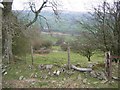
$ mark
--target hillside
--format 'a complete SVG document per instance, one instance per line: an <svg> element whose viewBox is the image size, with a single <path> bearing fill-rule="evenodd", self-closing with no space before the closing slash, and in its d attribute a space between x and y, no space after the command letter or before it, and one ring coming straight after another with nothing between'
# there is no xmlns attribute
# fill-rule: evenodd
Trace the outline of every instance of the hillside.
<svg viewBox="0 0 120 90"><path fill-rule="evenodd" d="M59 18L57 18L53 12L49 11L42 11L40 15L45 17L47 20L48 25L49 23L49 29L52 31L56 32L60 32L70 34L79 34L80 32L80 31L84 30L80 24L79 25L78 21L83 21L81 20L85 19L85 14L87 17L87 13L81 12L75 12L67 11L67 12L65 11L61 11L59 15ZM19 12L18 18L24 18L26 17L31 20L34 18L34 14L33 14L29 11L17 11L18 14ZM46 32L50 30L47 29L46 20L42 17L40 18L38 18L37 23L41 26L39 27L44 28L43 31Z"/></svg>

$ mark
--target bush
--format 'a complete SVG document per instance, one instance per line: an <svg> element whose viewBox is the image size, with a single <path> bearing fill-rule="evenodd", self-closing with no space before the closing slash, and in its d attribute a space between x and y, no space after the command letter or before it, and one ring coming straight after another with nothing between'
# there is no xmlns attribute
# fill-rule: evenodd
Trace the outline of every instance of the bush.
<svg viewBox="0 0 120 90"><path fill-rule="evenodd" d="M36 50L44 50L51 49L52 45L52 42L47 40L42 41L38 40L40 41L34 41L33 44L33 49Z"/></svg>
<svg viewBox="0 0 120 90"><path fill-rule="evenodd" d="M56 45L60 45L63 44L64 40L64 38L60 38L56 41Z"/></svg>
<svg viewBox="0 0 120 90"><path fill-rule="evenodd" d="M42 43L41 47L45 47L46 49L50 49L52 46L52 42L47 40L46 40Z"/></svg>
<svg viewBox="0 0 120 90"><path fill-rule="evenodd" d="M26 38L24 34L21 32L19 34L14 36L13 39L12 47L13 55L18 56L24 56L28 53L30 53L30 43L28 39L29 38Z"/></svg>
<svg viewBox="0 0 120 90"><path fill-rule="evenodd" d="M50 53L51 50L50 49L44 50L40 49L42 50L35 50L34 53L42 54L46 54Z"/></svg>

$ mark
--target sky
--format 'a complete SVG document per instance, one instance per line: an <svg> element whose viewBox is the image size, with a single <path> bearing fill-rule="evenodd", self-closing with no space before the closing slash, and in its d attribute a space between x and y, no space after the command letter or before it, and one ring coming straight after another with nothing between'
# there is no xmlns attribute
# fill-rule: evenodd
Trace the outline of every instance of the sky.
<svg viewBox="0 0 120 90"><path fill-rule="evenodd" d="M61 10L73 11L80 12L84 12L89 11L93 8L91 7L94 7L101 3L103 0L57 0L59 4L60 2L61 6L58 8ZM16 10L22 10L26 8L27 10L29 8L27 4L28 4L28 1L34 1L32 0L14 0L13 5L13 9ZM36 5L39 9L38 5L39 7L41 2L38 2L43 0L33 0L37 2ZM105 0L109 2L115 1L113 0ZM50 8L45 9L48 10L50 10Z"/></svg>

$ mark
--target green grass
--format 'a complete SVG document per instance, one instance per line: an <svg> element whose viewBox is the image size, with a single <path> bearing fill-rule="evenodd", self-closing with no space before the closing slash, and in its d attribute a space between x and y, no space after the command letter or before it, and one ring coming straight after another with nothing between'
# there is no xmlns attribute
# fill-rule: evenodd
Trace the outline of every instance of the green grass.
<svg viewBox="0 0 120 90"><path fill-rule="evenodd" d="M55 43L58 39L50 35L48 35L42 34L41 37L46 40L48 40L54 43L54 41Z"/></svg>
<svg viewBox="0 0 120 90"><path fill-rule="evenodd" d="M55 46L51 49L53 50L50 54L38 55L39 54L36 55L35 53L34 58L34 64L55 64L55 63L60 65L67 64L67 58L68 60L67 51L62 51L59 46ZM71 64L75 64L79 63L83 66L85 66L83 67L87 66L88 62L87 58L81 55L76 53L70 52L70 56ZM91 62L104 62L104 59L102 55L101 57L101 52L99 55L98 53L94 55L91 57ZM30 56L27 57L28 62L31 62ZM56 51L58 52L53 52Z"/></svg>
<svg viewBox="0 0 120 90"><path fill-rule="evenodd" d="M74 74L70 75L69 75L66 73L62 73L58 76L49 76L48 73L49 72L48 70L39 70L38 67L39 64L50 64L62 66L65 64L67 64L67 52L61 50L60 47L56 46L52 47L52 52L48 54L34 54L34 65L32 69L29 69L29 65L31 65L31 57L29 54L26 58L26 64L24 60L22 61L20 61L15 64L10 64L9 68L7 70L8 74L4 76L3 75L3 80L7 81L6 82L10 80L19 80L20 75L25 77L25 79L30 79L32 74L37 74L37 78L35 78L41 82L35 82L35 84L33 85L28 85L28 87L44 87L42 88L50 87L48 88L57 87L68 87L70 83L70 85L79 84L79 85L75 87L82 87L81 85L85 86L84 85L82 82L83 79L85 79L85 73L76 71L74 71ZM88 63L88 61L86 57L84 57L81 55L71 52L70 54L71 64L75 64L74 65L78 63L82 66L80 67L87 67ZM117 83L116 82L111 85L107 84L102 84L101 81L95 78L93 78L89 76L87 76L87 81L91 83L90 84L86 84L86 86L91 87L110 87L112 88L117 87ZM91 58L91 62L98 62L103 63L104 61L104 54L101 53L103 52L96 52ZM52 74L54 70L58 70L61 68L57 66L55 66L49 71L51 72ZM8 87L6 86L12 87L15 87L10 85L12 84L6 83L3 83L3 87ZM44 79L41 78L41 75L48 75L48 78ZM82 79L82 80L80 80L78 79L78 75L80 75ZM98 82L98 84L94 84L94 82ZM71 70L68 70L68 72L71 72ZM76 86L72 86L70 87L74 87Z"/></svg>
<svg viewBox="0 0 120 90"><path fill-rule="evenodd" d="M69 42L70 40L70 42L76 39L76 37L71 35L63 36L57 36L59 37L55 36L54 36L42 34L41 37L44 39L51 41L53 43L54 43L60 38L62 38L66 41L64 42Z"/></svg>

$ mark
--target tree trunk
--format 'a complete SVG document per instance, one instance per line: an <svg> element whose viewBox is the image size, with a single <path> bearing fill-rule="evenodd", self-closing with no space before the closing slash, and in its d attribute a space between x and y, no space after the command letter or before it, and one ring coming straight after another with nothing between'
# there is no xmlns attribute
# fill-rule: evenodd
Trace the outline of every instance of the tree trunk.
<svg viewBox="0 0 120 90"><path fill-rule="evenodd" d="M91 59L89 55L87 57L88 61L91 61Z"/></svg>
<svg viewBox="0 0 120 90"><path fill-rule="evenodd" d="M12 20L11 22L12 18L11 20L12 15L12 11L11 13L12 8L12 0L10 0L11 2L4 2L4 0L3 1L2 3L4 7L3 12L3 19L2 17L3 21L2 34L3 38L2 36L2 46L3 44L2 48L3 46L2 52L3 50L2 54L3 52L3 60L7 61L9 64L12 59L13 59L12 48L12 32L11 34L12 30L11 26Z"/></svg>
<svg viewBox="0 0 120 90"><path fill-rule="evenodd" d="M118 56L120 56L120 1L119 1L117 6L118 16L118 23L117 21L118 25Z"/></svg>
<svg viewBox="0 0 120 90"><path fill-rule="evenodd" d="M0 65L2 65L2 52L1 54L2 50L2 8L0 6ZM0 72L0 89L2 90L2 72ZM2 68L0 68L0 71L2 71Z"/></svg>

